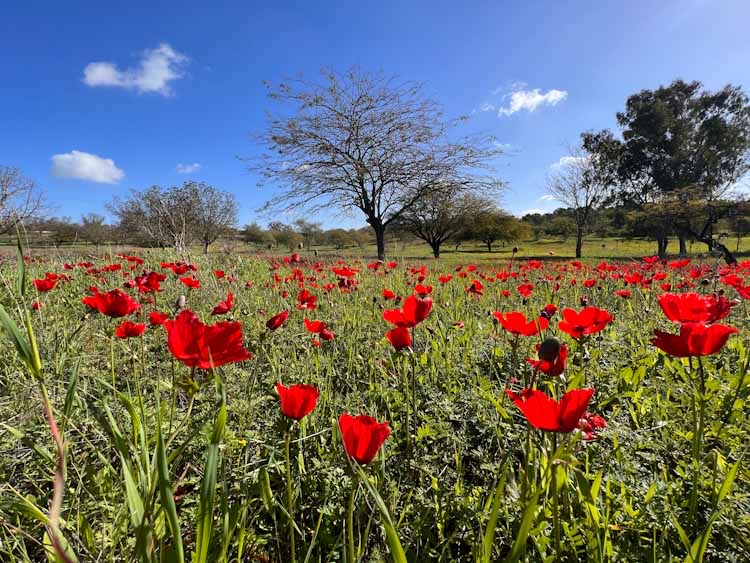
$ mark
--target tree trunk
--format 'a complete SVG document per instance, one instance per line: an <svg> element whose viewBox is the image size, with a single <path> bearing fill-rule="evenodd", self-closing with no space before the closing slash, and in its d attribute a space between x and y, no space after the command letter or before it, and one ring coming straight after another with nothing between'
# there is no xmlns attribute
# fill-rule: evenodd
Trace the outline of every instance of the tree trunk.
<svg viewBox="0 0 750 563"><path fill-rule="evenodd" d="M679 235L678 239L679 241L679 255L682 256L686 256L687 254L686 237L683 235Z"/></svg>
<svg viewBox="0 0 750 563"><path fill-rule="evenodd" d="M729 248L718 240L714 239L712 235L703 236L694 233L696 240L707 245L709 251L712 252L717 250L722 253L723 258L728 265L732 265L737 264L737 259Z"/></svg>
<svg viewBox="0 0 750 563"><path fill-rule="evenodd" d="M208 253L210 243L206 241L203 242L204 246L204 255L207 255Z"/></svg>
<svg viewBox="0 0 750 563"><path fill-rule="evenodd" d="M371 226L375 232L377 251L378 260L385 260L386 255L385 252L385 227L379 219L374 218L367 221Z"/></svg>
<svg viewBox="0 0 750 563"><path fill-rule="evenodd" d="M439 258L440 256L440 249L441 243L439 242L434 242L434 241L429 243L432 249L434 258Z"/></svg>
<svg viewBox="0 0 750 563"><path fill-rule="evenodd" d="M576 237L575 258L582 258L582 245L583 233L583 229L579 227L577 230Z"/></svg>
<svg viewBox="0 0 750 563"><path fill-rule="evenodd" d="M665 258L666 256L667 247L669 242L667 235L657 235L656 240L657 238L658 250L658 256L661 258Z"/></svg>
<svg viewBox="0 0 750 563"><path fill-rule="evenodd" d="M485 243L487 247L489 253L493 252L492 251L492 241L485 241Z"/></svg>

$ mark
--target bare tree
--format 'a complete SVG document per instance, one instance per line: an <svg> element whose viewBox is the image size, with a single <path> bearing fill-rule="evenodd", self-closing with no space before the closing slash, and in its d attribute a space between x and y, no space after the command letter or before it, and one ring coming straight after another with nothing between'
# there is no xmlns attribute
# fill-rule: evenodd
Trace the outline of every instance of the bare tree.
<svg viewBox="0 0 750 563"><path fill-rule="evenodd" d="M163 189L158 186L153 186L141 192L135 191L126 199L115 198L108 207L118 220L120 232L128 233L129 238L137 233L163 247L171 247L181 252L194 241L200 241L206 253L210 245L237 224L237 204L233 195L219 190L206 184L187 181L182 186Z"/></svg>
<svg viewBox="0 0 750 563"><path fill-rule="evenodd" d="M610 188L593 161L594 156L586 153L580 149L576 148L570 150L570 154L564 158L556 170L548 177L546 186L548 193L565 206L573 210L576 227L576 244L575 257L580 258L582 254L582 244L583 238L592 216L592 212L596 207L604 202Z"/></svg>
<svg viewBox="0 0 750 563"><path fill-rule="evenodd" d="M202 243L204 251L207 255L210 244L214 243L218 238L227 234L237 225L238 205L233 194L221 191L204 183L186 182L182 189L185 193L189 200L193 202L193 223L192 227L198 240Z"/></svg>
<svg viewBox="0 0 750 563"><path fill-rule="evenodd" d="M180 252L184 250L189 242L188 226L192 220L190 204L184 198L180 197L179 188L174 187L168 190L164 190L158 186L153 186L143 191L131 191L130 197L122 199L116 196L107 208L118 218L119 231L127 234L129 238L139 235L163 247L171 247Z"/></svg>
<svg viewBox="0 0 750 563"><path fill-rule="evenodd" d="M277 209L337 207L360 210L375 233L378 257L385 258L385 231L389 224L425 197L442 193L448 177L463 190L485 190L497 187L498 183L486 175L489 161L501 152L489 136L472 136L450 141L447 134L448 126L437 104L424 96L421 84L399 83L396 79L352 69L344 75L323 71L323 83L318 83L297 79L269 87L271 99L292 110L283 115L270 116L267 130L258 138L265 151L251 162L250 169L281 190L266 206Z"/></svg>
<svg viewBox="0 0 750 563"><path fill-rule="evenodd" d="M6 234L20 222L39 214L43 207L43 192L34 180L24 176L19 168L0 166L0 234Z"/></svg>

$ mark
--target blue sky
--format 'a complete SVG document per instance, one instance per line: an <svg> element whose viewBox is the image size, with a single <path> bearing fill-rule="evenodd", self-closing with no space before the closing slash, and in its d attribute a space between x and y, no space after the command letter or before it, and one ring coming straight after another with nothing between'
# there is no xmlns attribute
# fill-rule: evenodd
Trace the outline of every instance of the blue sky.
<svg viewBox="0 0 750 563"><path fill-rule="evenodd" d="M750 91L750 3L745 0L682 0L462 2L433 0L369 1L184 2L19 1L5 3L0 21L0 164L17 166L46 189L55 214L78 218L82 213L101 212L114 195L155 184L174 185L193 178L236 193L241 205L241 223L258 218L254 212L268 197L237 157L253 156L252 133L261 130L269 104L262 83L301 73L312 79L323 65L342 70L354 65L426 83L427 93L443 105L448 116L471 114L471 128L494 134L509 150L497 163L498 176L510 184L503 203L512 213L556 207L543 199L545 176L584 130L614 127L614 115L632 92L669 83L676 78L701 81L711 90L732 82ZM311 218L334 226L333 214ZM347 226L364 224L356 215L346 221Z"/></svg>

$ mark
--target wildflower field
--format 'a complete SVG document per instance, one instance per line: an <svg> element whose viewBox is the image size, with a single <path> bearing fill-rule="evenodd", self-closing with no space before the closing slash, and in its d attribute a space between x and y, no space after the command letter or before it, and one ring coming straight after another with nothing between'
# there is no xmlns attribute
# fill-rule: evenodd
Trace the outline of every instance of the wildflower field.
<svg viewBox="0 0 750 563"><path fill-rule="evenodd" d="M6 256L2 262L0 377L0 561L399 561L750 561L750 458L748 309L750 262L729 267L714 261L635 259L626 262L504 259L482 263L339 260L318 261L313 256L180 258L167 252L144 251L136 254L60 259Z"/></svg>

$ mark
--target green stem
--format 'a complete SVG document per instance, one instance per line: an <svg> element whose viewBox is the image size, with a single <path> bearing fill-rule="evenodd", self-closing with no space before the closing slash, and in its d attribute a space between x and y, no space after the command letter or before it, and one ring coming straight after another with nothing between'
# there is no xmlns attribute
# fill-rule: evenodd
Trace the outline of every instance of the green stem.
<svg viewBox="0 0 750 563"><path fill-rule="evenodd" d="M293 489L291 473L291 459L290 454L291 428L287 431L285 445L286 474L287 486L287 508L289 519L289 538L291 557L290 562L295 563L296 561L296 554L295 537L294 524L293 501Z"/></svg>
<svg viewBox="0 0 750 563"><path fill-rule="evenodd" d="M352 478L352 488L350 494L346 519L347 553L347 563L355 563L354 529L354 515L355 501L359 485L359 476L355 473Z"/></svg>
<svg viewBox="0 0 750 563"><path fill-rule="evenodd" d="M704 423L705 413L705 374L701 358L697 358L698 363L699 385L696 409L696 395L693 391L693 445L692 449L693 465L693 471L692 488L689 503L689 520L693 525L697 510L697 503L700 484L700 467L702 455Z"/></svg>
<svg viewBox="0 0 750 563"><path fill-rule="evenodd" d="M115 338L113 333L110 337L110 364L113 393L116 397L115 371L114 354L114 340Z"/></svg>
<svg viewBox="0 0 750 563"><path fill-rule="evenodd" d="M405 425L406 441L407 452L411 452L411 412L410 389L409 381L407 375L404 375L404 400L406 411L406 421ZM402 370L406 365L402 363Z"/></svg>
<svg viewBox="0 0 750 563"><path fill-rule="evenodd" d="M555 458L557 454L557 434L553 433L552 434L553 453L548 462L551 473L551 491L553 503L553 522L555 545L555 560L560 561L562 552L561 547L560 517L559 512L556 470L554 463Z"/></svg>

